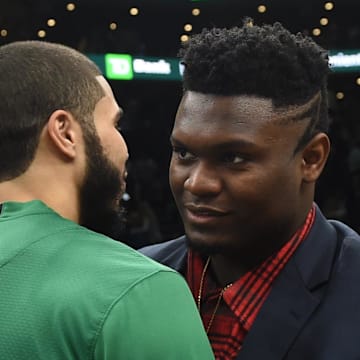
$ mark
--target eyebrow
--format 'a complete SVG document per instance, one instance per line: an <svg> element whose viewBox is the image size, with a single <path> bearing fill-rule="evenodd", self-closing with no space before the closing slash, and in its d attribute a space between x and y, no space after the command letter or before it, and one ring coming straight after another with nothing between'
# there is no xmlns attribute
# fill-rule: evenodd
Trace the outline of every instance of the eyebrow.
<svg viewBox="0 0 360 360"><path fill-rule="evenodd" d="M215 143L212 147L218 150L224 150L234 148L248 148L248 149L258 147L254 143L243 139L239 139L235 140L231 140L225 141L219 143ZM186 148L188 147L185 145L180 141L175 138L171 135L170 138L170 143L174 145Z"/></svg>

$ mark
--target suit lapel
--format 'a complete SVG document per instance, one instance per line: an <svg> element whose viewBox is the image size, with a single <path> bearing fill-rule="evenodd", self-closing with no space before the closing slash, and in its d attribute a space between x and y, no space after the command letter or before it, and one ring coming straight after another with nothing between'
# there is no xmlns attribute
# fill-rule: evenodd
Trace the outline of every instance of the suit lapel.
<svg viewBox="0 0 360 360"><path fill-rule="evenodd" d="M319 303L319 300L311 296L311 295L302 282L293 262L283 270L281 281L274 284L272 291L258 315L254 324L246 338L242 349L237 358L238 360L255 359L278 360L284 357L294 339Z"/></svg>
<svg viewBox="0 0 360 360"><path fill-rule="evenodd" d="M256 359L277 360L284 359L292 344L321 301L331 272L333 260L336 252L337 242L336 232L326 221L317 208L315 222L308 237L300 247L275 281L272 289L247 336L236 360L252 360Z"/></svg>

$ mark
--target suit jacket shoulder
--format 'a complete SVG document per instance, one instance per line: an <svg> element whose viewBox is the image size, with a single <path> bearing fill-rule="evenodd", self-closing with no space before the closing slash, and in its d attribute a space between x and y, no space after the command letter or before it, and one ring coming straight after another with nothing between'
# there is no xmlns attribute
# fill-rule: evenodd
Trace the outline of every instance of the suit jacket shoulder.
<svg viewBox="0 0 360 360"><path fill-rule="evenodd" d="M187 252L188 250L186 240L186 236L181 236L181 237L162 243L145 247L139 250L143 254L165 265L170 267L179 272L185 275L187 259Z"/></svg>

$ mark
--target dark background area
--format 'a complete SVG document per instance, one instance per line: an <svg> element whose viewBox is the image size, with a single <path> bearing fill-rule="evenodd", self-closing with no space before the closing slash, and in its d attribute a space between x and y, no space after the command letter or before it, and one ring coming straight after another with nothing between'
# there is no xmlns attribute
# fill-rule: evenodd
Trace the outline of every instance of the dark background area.
<svg viewBox="0 0 360 360"><path fill-rule="evenodd" d="M279 21L293 32L302 32L311 36L321 45L329 50L360 49L360 0L332 0L333 10L325 10L326 1L312 0L232 0L214 0L200 1L178 0L81 0L72 2L56 0L0 0L0 45L17 40L42 39L72 46L85 53L127 53L140 56L175 57L180 46L181 35L199 32L203 27L240 25L245 16L251 16L257 24ZM181 94L181 83L176 81L110 81L118 101L126 112L122 124L122 130L130 151L128 190L131 199L125 202L129 219L125 231L118 236L124 241L135 247L172 238L182 233L182 226L169 189L167 172L170 156L169 137L176 110ZM333 147L329 161L317 189L316 200L327 216L342 220L359 230L360 184L359 98L360 87L356 82L360 72L334 73L329 78L329 110L332 121L330 132ZM130 15L130 8L138 8L138 16ZM328 25L320 25L320 18L328 18ZM192 24L192 31L184 31L184 24ZM260 5L267 6L264 14L257 11ZM52 27L46 23L53 18L57 24ZM201 10L198 16L191 14L194 8ZM313 35L314 28L320 29L320 36ZM74 4L74 9L69 11L69 3ZM38 37L42 29L44 37ZM110 30L111 23L116 29Z"/></svg>

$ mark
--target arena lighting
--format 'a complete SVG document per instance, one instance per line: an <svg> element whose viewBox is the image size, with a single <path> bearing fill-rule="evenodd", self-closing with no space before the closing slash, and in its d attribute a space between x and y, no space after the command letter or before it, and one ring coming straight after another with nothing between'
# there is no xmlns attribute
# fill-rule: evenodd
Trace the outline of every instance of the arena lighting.
<svg viewBox="0 0 360 360"><path fill-rule="evenodd" d="M345 96L343 92L337 92L336 94L336 98L339 100L343 100Z"/></svg>
<svg viewBox="0 0 360 360"><path fill-rule="evenodd" d="M109 25L109 29L113 31L117 29L117 24L115 22L111 22Z"/></svg>
<svg viewBox="0 0 360 360"><path fill-rule="evenodd" d="M132 8L131 7L129 11L130 15L135 16L137 16L139 13L139 9L135 7Z"/></svg>
<svg viewBox="0 0 360 360"><path fill-rule="evenodd" d="M8 31L5 29L1 29L0 32L1 37L6 37L8 35Z"/></svg>
<svg viewBox="0 0 360 360"><path fill-rule="evenodd" d="M324 26L328 25L329 21L328 18L324 17L320 19L320 23L323 27Z"/></svg>
<svg viewBox="0 0 360 360"><path fill-rule="evenodd" d="M189 36L185 34L182 34L180 38L181 42L187 42L189 40Z"/></svg>
<svg viewBox="0 0 360 360"><path fill-rule="evenodd" d="M318 28L314 28L312 32L314 36L319 36L321 34L321 30Z"/></svg>
<svg viewBox="0 0 360 360"><path fill-rule="evenodd" d="M325 10L329 11L333 10L334 6L334 3L330 2L326 2L324 5Z"/></svg>
<svg viewBox="0 0 360 360"><path fill-rule="evenodd" d="M47 24L49 27L54 27L56 24L56 20L54 19L48 19Z"/></svg>
<svg viewBox="0 0 360 360"><path fill-rule="evenodd" d="M37 34L39 38L45 38L46 36L46 31L44 30L39 30Z"/></svg>
<svg viewBox="0 0 360 360"><path fill-rule="evenodd" d="M74 3L69 3L66 5L66 9L69 11L74 11L76 7Z"/></svg>
<svg viewBox="0 0 360 360"><path fill-rule="evenodd" d="M195 16L199 16L200 14L200 9L199 8L196 8L192 9L192 15Z"/></svg>
<svg viewBox="0 0 360 360"><path fill-rule="evenodd" d="M267 9L265 5L259 5L257 9L259 13L265 13Z"/></svg>
<svg viewBox="0 0 360 360"><path fill-rule="evenodd" d="M185 24L184 26L184 30L188 32L192 31L192 25L190 24Z"/></svg>

